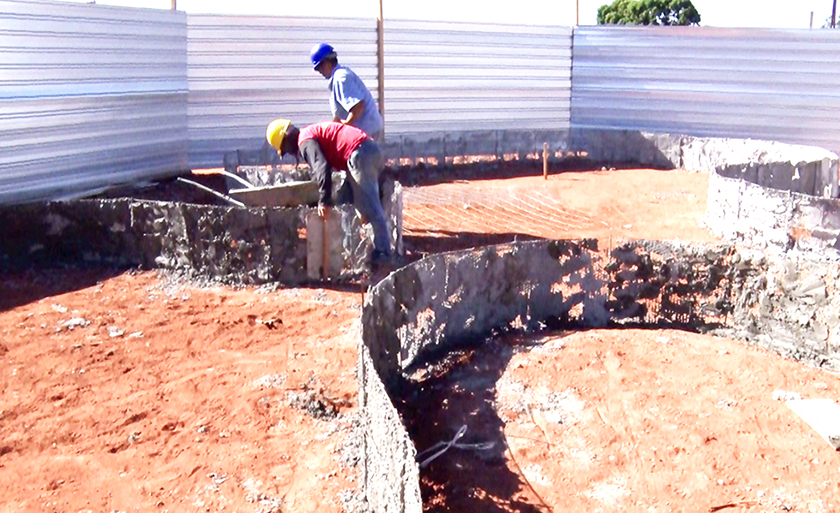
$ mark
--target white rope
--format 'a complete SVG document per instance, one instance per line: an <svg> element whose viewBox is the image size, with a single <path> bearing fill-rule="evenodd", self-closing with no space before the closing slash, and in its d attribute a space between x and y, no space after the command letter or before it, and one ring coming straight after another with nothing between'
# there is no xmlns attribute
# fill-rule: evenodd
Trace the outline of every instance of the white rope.
<svg viewBox="0 0 840 513"><path fill-rule="evenodd" d="M425 454L433 453L428 457L420 462L419 467L423 468L440 456L453 447L461 449L467 449L480 451L484 450L488 450L495 446L495 442L473 443L457 443L465 434L467 430L467 425L463 425L457 432L451 441L447 442L443 441L438 442L417 455L418 460Z"/></svg>

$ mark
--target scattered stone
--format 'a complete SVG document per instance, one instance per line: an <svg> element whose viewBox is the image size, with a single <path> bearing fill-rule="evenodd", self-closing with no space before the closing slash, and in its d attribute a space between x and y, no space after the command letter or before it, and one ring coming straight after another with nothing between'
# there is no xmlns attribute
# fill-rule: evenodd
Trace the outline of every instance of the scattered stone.
<svg viewBox="0 0 840 513"><path fill-rule="evenodd" d="M108 332L108 333L111 338L121 337L124 333L124 331L114 326L110 326L107 328Z"/></svg>
<svg viewBox="0 0 840 513"><path fill-rule="evenodd" d="M338 409L335 403L324 397L322 393L317 392L314 390L305 390L302 392L291 392L287 395L290 406L301 410L313 418L321 420L333 420L338 414Z"/></svg>
<svg viewBox="0 0 840 513"><path fill-rule="evenodd" d="M284 375L280 374L273 374L269 375L266 375L252 382L252 386L255 388L280 388L286 380L288 378Z"/></svg>
<svg viewBox="0 0 840 513"><path fill-rule="evenodd" d="M801 396L799 393L778 389L773 392L773 399L779 401L784 401L801 400Z"/></svg>
<svg viewBox="0 0 840 513"><path fill-rule="evenodd" d="M227 476L223 474L219 474L212 472L208 474L207 473L207 477L211 479L216 486L220 485L225 482L228 478Z"/></svg>
<svg viewBox="0 0 840 513"><path fill-rule="evenodd" d="M89 326L90 322L83 318L77 317L76 318L72 318L62 324L61 327L67 328L71 330L77 327L84 327Z"/></svg>
<svg viewBox="0 0 840 513"><path fill-rule="evenodd" d="M249 478L244 481L241 486L246 491L246 500L251 503L255 503L259 504L258 513L279 513L282 511L283 499L268 495L260 491L264 484L260 481Z"/></svg>
<svg viewBox="0 0 840 513"><path fill-rule="evenodd" d="M729 398L725 398L718 401L718 402L716 406L719 408L724 409L730 409L736 406L737 406L738 402L737 400Z"/></svg>

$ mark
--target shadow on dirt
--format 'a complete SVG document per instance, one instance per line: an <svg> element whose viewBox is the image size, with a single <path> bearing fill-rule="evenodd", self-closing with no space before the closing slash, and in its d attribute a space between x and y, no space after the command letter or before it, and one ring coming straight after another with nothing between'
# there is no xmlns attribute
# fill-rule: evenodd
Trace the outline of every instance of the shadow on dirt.
<svg viewBox="0 0 840 513"><path fill-rule="evenodd" d="M49 297L55 296L90 287L110 278L132 271L123 267L92 266L72 267L50 267L35 266L24 269L8 270L0 271L0 311L5 311Z"/></svg>
<svg viewBox="0 0 840 513"><path fill-rule="evenodd" d="M528 349L524 337L512 334L491 337L479 347L468 347L452 351L441 358L416 367L397 404L409 433L417 448L419 464L429 459L455 437L459 430L465 430L458 442L467 446L450 448L421 468L421 491L425 512L512 512L535 513L550 510L533 489L510 455L502 421L494 408L496 385L515 352ZM493 445L487 449L473 444Z"/></svg>

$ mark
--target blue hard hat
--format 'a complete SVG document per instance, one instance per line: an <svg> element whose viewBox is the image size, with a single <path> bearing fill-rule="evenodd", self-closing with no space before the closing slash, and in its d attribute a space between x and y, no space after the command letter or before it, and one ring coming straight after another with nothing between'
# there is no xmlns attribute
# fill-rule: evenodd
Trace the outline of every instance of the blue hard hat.
<svg viewBox="0 0 840 513"><path fill-rule="evenodd" d="M316 68L328 55L336 53L334 49L331 45L324 43L317 43L312 49L310 53L310 59L314 68Z"/></svg>

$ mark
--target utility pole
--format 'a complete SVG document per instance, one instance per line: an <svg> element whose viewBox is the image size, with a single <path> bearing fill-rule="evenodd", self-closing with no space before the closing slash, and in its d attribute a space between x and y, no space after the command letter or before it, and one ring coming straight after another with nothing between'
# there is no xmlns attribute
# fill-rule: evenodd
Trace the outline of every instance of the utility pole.
<svg viewBox="0 0 840 513"><path fill-rule="evenodd" d="M383 6L384 0L379 0L379 14L377 28L377 32L378 36L377 41L378 80L378 98L380 114L383 120L382 137L384 143L385 125L385 88L384 65L384 11Z"/></svg>

